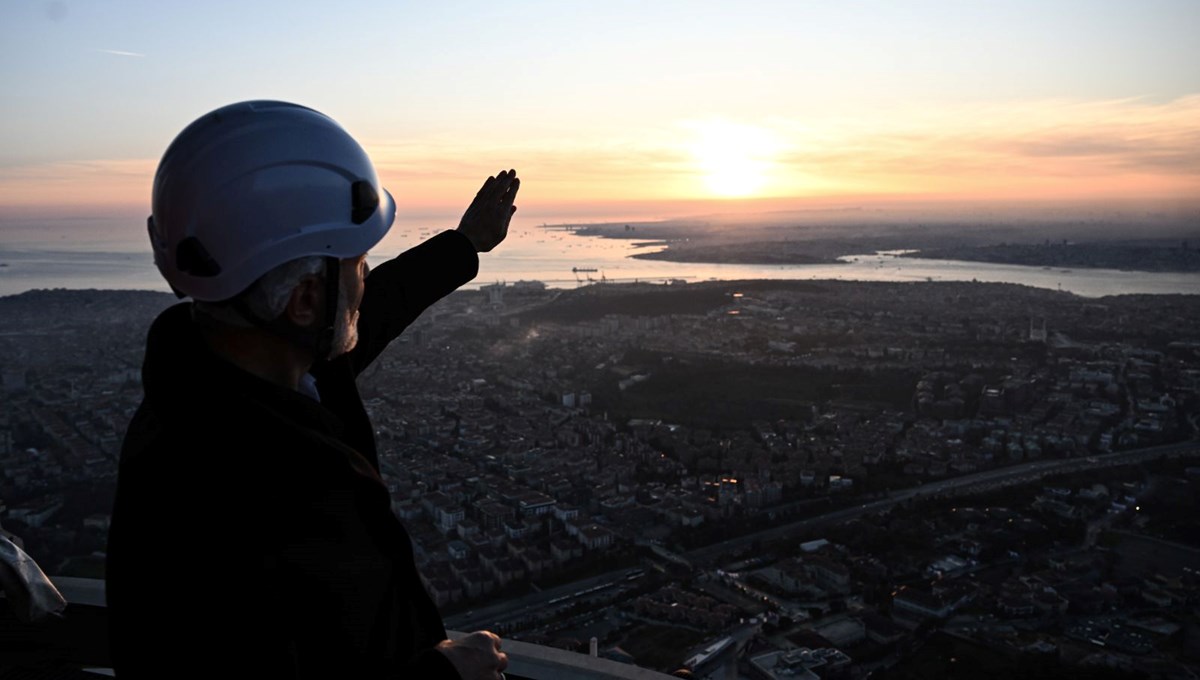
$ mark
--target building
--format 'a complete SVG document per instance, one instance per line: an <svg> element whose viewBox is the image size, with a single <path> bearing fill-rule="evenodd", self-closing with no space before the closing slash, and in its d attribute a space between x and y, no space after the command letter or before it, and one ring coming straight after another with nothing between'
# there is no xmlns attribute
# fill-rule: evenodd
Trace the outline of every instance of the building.
<svg viewBox="0 0 1200 680"><path fill-rule="evenodd" d="M851 658L839 650L832 648L812 649L805 647L789 651L776 651L750 658L750 671L753 676L767 680L816 680L835 676L853 663Z"/></svg>
<svg viewBox="0 0 1200 680"><path fill-rule="evenodd" d="M577 539L588 549L593 550L602 549L610 547L614 541L614 534L607 529L596 524L590 524L579 527Z"/></svg>

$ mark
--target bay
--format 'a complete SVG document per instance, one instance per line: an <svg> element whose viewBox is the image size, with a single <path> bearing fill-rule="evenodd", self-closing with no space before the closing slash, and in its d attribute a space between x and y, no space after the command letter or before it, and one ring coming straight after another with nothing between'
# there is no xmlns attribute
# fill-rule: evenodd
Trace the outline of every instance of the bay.
<svg viewBox="0 0 1200 680"><path fill-rule="evenodd" d="M596 282L647 282L758 279L825 279L892 282L957 281L1006 282L1069 292L1086 297L1126 294L1200 294L1200 273L1157 273L1094 269L1061 269L897 256L894 252L845 256L841 264L795 265L762 265L685 263L629 257L636 253L662 249L659 243L578 235L572 232L529 226L513 229L507 241L491 253L482 255L479 276L467 287L474 288L493 283L538 280L553 288L570 288ZM69 240L58 239L42 242L27 240L0 244L0 297L37 288L169 290L155 269L149 248L129 241L72 245ZM372 252L369 260L374 266L440 231L403 224Z"/></svg>

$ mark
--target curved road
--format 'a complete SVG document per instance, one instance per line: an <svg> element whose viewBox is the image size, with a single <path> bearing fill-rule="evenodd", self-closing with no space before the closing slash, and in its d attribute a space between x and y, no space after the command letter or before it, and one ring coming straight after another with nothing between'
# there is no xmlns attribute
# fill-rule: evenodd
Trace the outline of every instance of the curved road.
<svg viewBox="0 0 1200 680"><path fill-rule="evenodd" d="M1200 443L1192 441L1182 443L1080 458L1041 460L947 479L893 492L889 497L799 520L686 552L680 556L691 562L705 563L758 541L782 538L792 534L848 520L865 514L874 513L911 499L946 494L975 493L997 488L1034 482L1048 475L1142 462L1162 457L1180 457L1200 455ZM534 615L549 604L550 600L608 583L620 583L628 570L621 569L448 617L446 621L447 628L466 631L494 627L498 624Z"/></svg>

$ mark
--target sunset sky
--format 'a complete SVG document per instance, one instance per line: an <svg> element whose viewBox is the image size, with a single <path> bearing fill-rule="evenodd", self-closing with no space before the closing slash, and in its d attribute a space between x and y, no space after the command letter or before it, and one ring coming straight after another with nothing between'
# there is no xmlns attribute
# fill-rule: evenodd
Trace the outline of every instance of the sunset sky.
<svg viewBox="0 0 1200 680"><path fill-rule="evenodd" d="M732 207L771 209L871 200L1066 201L1128 199L1171 205L1200 195L1200 7L1196 0L937 2L724 1L682 0L372 2L99 0L3 0L0 11L0 218L148 211L150 180L159 156L179 129L207 110L238 100L271 98L299 102L332 115L365 145L405 215L443 219L459 213L487 173L515 166L523 179L521 219L666 217Z"/></svg>

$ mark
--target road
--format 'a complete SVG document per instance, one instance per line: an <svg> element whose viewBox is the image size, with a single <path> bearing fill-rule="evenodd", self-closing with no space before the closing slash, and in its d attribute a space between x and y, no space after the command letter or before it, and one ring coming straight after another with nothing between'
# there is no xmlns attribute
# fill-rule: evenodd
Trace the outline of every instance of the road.
<svg viewBox="0 0 1200 680"><path fill-rule="evenodd" d="M893 492L889 497L799 520L686 552L680 556L695 564L710 563L758 541L774 540L843 522L867 514L876 513L908 500L938 495L972 493L1034 482L1049 475L1142 462L1162 457L1194 456L1200 453L1200 443L1194 441L1082 458L1042 460L947 479ZM553 600L608 583L621 583L628 569L620 569L455 615L446 619L447 627L454 630L469 631L489 628L527 616L535 616Z"/></svg>
<svg viewBox="0 0 1200 680"><path fill-rule="evenodd" d="M683 556L695 563L707 562L760 541L777 539L884 510L911 499L949 494L973 493L1033 482L1049 475L1140 462L1166 456L1193 456L1200 453L1200 445L1196 442L1183 443L1089 457L1036 461L942 480L893 492L889 497L745 535L688 552Z"/></svg>

